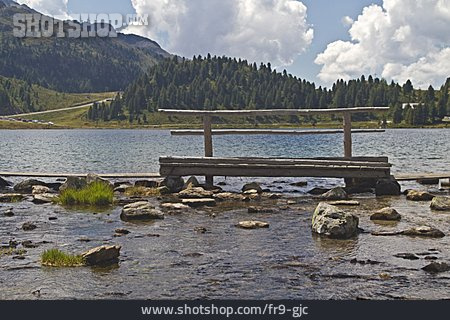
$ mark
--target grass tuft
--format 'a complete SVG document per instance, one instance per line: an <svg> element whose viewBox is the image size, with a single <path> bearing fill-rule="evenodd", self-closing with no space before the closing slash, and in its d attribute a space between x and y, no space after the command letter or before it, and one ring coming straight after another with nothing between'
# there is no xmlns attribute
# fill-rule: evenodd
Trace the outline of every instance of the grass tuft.
<svg viewBox="0 0 450 320"><path fill-rule="evenodd" d="M84 266L85 262L84 258L80 255L74 255L68 254L57 249L50 249L42 253L41 257L41 261L42 265L46 266L59 267L73 267Z"/></svg>
<svg viewBox="0 0 450 320"><path fill-rule="evenodd" d="M114 194L113 190L111 186L103 182L93 182L86 187L80 190L69 189L62 191L58 199L60 204L67 205L80 205L99 206L103 206L112 205L114 198Z"/></svg>

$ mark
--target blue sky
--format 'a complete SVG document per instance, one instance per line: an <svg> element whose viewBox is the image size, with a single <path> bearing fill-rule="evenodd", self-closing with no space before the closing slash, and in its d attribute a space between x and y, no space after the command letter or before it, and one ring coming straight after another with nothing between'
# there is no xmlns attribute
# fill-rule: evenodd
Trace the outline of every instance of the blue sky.
<svg viewBox="0 0 450 320"><path fill-rule="evenodd" d="M199 54L204 55L208 53L238 57L257 62L269 62L280 71L285 68L292 74L320 85L328 87L338 79L351 79L370 74L402 83L410 79L415 87L427 88L430 84L437 88L450 76L450 0L249 0L133 0L17 0L45 13L57 15L87 13L149 14L150 26L128 27L125 32L140 34L156 41L169 52L188 57Z"/></svg>

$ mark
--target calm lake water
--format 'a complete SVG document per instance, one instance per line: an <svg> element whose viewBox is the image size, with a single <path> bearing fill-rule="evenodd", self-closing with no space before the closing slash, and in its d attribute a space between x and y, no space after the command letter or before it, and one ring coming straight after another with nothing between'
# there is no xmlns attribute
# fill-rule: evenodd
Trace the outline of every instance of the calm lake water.
<svg viewBox="0 0 450 320"><path fill-rule="evenodd" d="M433 275L420 270L434 258L438 261L450 263L450 214L431 212L428 202L409 202L403 196L376 198L372 195L357 195L362 206L344 209L359 216L360 226L365 232L350 240L338 241L316 237L310 232L311 215L319 199L305 195L305 191L315 185L330 186L342 184L339 180L312 179L308 187L295 189L279 179L261 179L263 186L275 191L301 191L297 194L289 193L279 200L268 200L262 203L238 203L222 204L212 209L189 210L180 214L167 214L165 220L149 223L131 223L120 221L120 206L104 211L67 209L56 205L35 205L28 201L0 205L0 244L5 245L14 239L18 243L29 239L38 247L28 248L23 261L8 255L0 255L0 299L172 299L221 298L266 299L450 299L450 272ZM169 131L119 130L27 131L0 131L0 171L87 172L157 172L159 155L202 155L202 137L171 137ZM385 133L354 135L354 155L386 155L394 165L393 172L437 172L450 170L450 130L389 130ZM318 136L231 136L214 138L216 156L340 156L342 152L342 135ZM65 269L41 267L39 261L42 251L55 247L70 252L79 252L103 244L121 244L120 264L109 268L73 268ZM425 239L400 236L388 237L374 237L369 232L401 230L420 225L430 225L443 231L447 236L440 239ZM400 223L376 224L369 219L372 212L386 206L395 207L403 217ZM261 230L242 230L235 227L237 221L255 219L270 222L270 228ZM247 208L250 204L274 209L273 213L248 214ZM410 183L402 187L412 187L448 195L434 186L427 187ZM415 253L419 260L406 260L393 256L399 253ZM238 190L244 181L236 178L224 188ZM125 228L132 233L118 238L113 236L116 228ZM27 221L35 223L38 229L27 232L20 228ZM359 261L373 260L378 264L350 263L355 258ZM16 213L12 218L2 215L9 207ZM199 225L208 231L204 234L193 231Z"/></svg>

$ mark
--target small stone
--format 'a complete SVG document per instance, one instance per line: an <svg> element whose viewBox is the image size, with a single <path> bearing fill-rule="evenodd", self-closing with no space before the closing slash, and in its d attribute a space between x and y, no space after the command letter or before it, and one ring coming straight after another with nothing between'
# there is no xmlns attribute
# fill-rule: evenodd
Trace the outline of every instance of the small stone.
<svg viewBox="0 0 450 320"><path fill-rule="evenodd" d="M440 262L442 263L434 262L433 262L428 265L422 268L425 271L432 273L439 273L443 272L450 271L450 265L446 264L448 263Z"/></svg>
<svg viewBox="0 0 450 320"><path fill-rule="evenodd" d="M119 185L115 187L114 187L113 191L116 192L122 193L126 192L127 189L132 188L132 185L130 184L123 184Z"/></svg>
<svg viewBox="0 0 450 320"><path fill-rule="evenodd" d="M49 217L48 220L50 221L54 221L58 219L57 217Z"/></svg>
<svg viewBox="0 0 450 320"><path fill-rule="evenodd" d="M274 212L273 209L264 208L256 207L251 206L253 207L248 207L248 213L272 213Z"/></svg>
<svg viewBox="0 0 450 320"><path fill-rule="evenodd" d="M438 196L439 197L434 197L432 200L430 207L432 210L441 211L450 211L450 197L446 197Z"/></svg>
<svg viewBox="0 0 450 320"><path fill-rule="evenodd" d="M242 221L237 224L237 227L245 229L254 229L265 228L269 228L269 223L260 221L252 220L250 221Z"/></svg>
<svg viewBox="0 0 450 320"><path fill-rule="evenodd" d="M37 194L33 196L33 198L32 202L35 204L45 204L52 203L56 200L58 196L55 194L47 193L43 193L45 194Z"/></svg>
<svg viewBox="0 0 450 320"><path fill-rule="evenodd" d="M291 186L298 187L304 187L308 185L308 182L306 181L298 181L300 182L295 182L290 184Z"/></svg>
<svg viewBox="0 0 450 320"><path fill-rule="evenodd" d="M121 219L126 221L131 220L147 220L160 219L164 219L164 214L158 210L152 207L149 202L143 201L134 203L124 206L121 215Z"/></svg>
<svg viewBox="0 0 450 320"><path fill-rule="evenodd" d="M37 227L36 225L30 222L26 222L22 225L22 229L25 231L31 231L36 229Z"/></svg>
<svg viewBox="0 0 450 320"><path fill-rule="evenodd" d="M394 257L395 257L408 260L419 260L420 258L414 254L410 253L398 253L400 254L395 254Z"/></svg>
<svg viewBox="0 0 450 320"><path fill-rule="evenodd" d="M170 189L168 187L164 186L160 187L156 189L159 194L162 195L166 195L171 193Z"/></svg>
<svg viewBox="0 0 450 320"><path fill-rule="evenodd" d="M13 209L9 209L5 211L4 214L6 217L11 217L15 215Z"/></svg>
<svg viewBox="0 0 450 320"><path fill-rule="evenodd" d="M207 229L205 227L199 226L197 227L195 227L194 230L195 232L205 234L203 233L207 233Z"/></svg>
<svg viewBox="0 0 450 320"><path fill-rule="evenodd" d="M336 201L328 202L328 204L336 206L358 206L361 204L358 201L354 200L340 200Z"/></svg>
<svg viewBox="0 0 450 320"><path fill-rule="evenodd" d="M214 193L214 198L218 201L243 201L244 197L243 195L229 192L223 192L215 194Z"/></svg>
<svg viewBox="0 0 450 320"><path fill-rule="evenodd" d="M281 198L283 196L280 194L273 193L269 193L267 194L263 194L263 196L265 196L270 199L272 200L276 200Z"/></svg>
<svg viewBox="0 0 450 320"><path fill-rule="evenodd" d="M372 220L392 221L397 221L401 220L401 216L396 210L392 208L386 207L374 213L370 218Z"/></svg>
<svg viewBox="0 0 450 320"><path fill-rule="evenodd" d="M50 192L50 188L46 186L39 185L35 185L33 186L32 187L32 194L35 195L48 193Z"/></svg>
<svg viewBox="0 0 450 320"><path fill-rule="evenodd" d="M431 201L434 197L433 195L427 192L414 190L409 190L406 197L408 199L406 200L415 201Z"/></svg>
<svg viewBox="0 0 450 320"><path fill-rule="evenodd" d="M323 194L322 194L321 198L325 200L344 200L348 199L348 195L345 190L341 187L336 187L327 192Z"/></svg>
<svg viewBox="0 0 450 320"><path fill-rule="evenodd" d="M182 200L182 204L187 205L187 206L197 208L195 207L210 206L215 206L216 204L216 200L212 198L204 198L202 199L184 199Z"/></svg>
<svg viewBox="0 0 450 320"><path fill-rule="evenodd" d="M244 185L242 189L243 194L244 193L250 190L256 190L257 193L262 193L263 191L261 187L258 183L254 182L253 183L249 183Z"/></svg>
<svg viewBox="0 0 450 320"><path fill-rule="evenodd" d="M181 203L163 203L165 204L161 204L161 208L170 210L174 210L179 211L189 209L189 206L186 205Z"/></svg>
<svg viewBox="0 0 450 320"><path fill-rule="evenodd" d="M38 246L35 244L33 244L33 242L29 240L26 240L22 242L22 246L25 248L35 248Z"/></svg>
<svg viewBox="0 0 450 320"><path fill-rule="evenodd" d="M119 228L114 231L118 234L126 235L131 233L130 232L130 231L126 229Z"/></svg>
<svg viewBox="0 0 450 320"><path fill-rule="evenodd" d="M440 238L445 237L445 234L441 231L435 228L427 226L418 226L420 227L415 227L401 232L401 234L409 236L427 237L434 238Z"/></svg>
<svg viewBox="0 0 450 320"><path fill-rule="evenodd" d="M210 198L214 195L212 191L208 191L204 189L201 187L192 187L187 189L186 189L178 193L178 197L181 199L195 199Z"/></svg>

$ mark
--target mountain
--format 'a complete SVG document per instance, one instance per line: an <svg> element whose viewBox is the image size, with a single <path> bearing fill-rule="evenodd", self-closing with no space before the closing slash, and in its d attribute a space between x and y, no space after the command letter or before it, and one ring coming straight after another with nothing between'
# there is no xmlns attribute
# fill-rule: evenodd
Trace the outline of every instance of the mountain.
<svg viewBox="0 0 450 320"><path fill-rule="evenodd" d="M135 35L118 34L115 38L106 37L82 38L58 38L54 36L47 38L18 38L13 36L13 14L18 13L39 13L24 5L19 5L9 0L0 0L0 75L11 78L16 78L54 90L65 92L95 92L124 90L129 84L155 64L172 55L165 51L154 41ZM68 25L65 21L63 30L67 31Z"/></svg>

